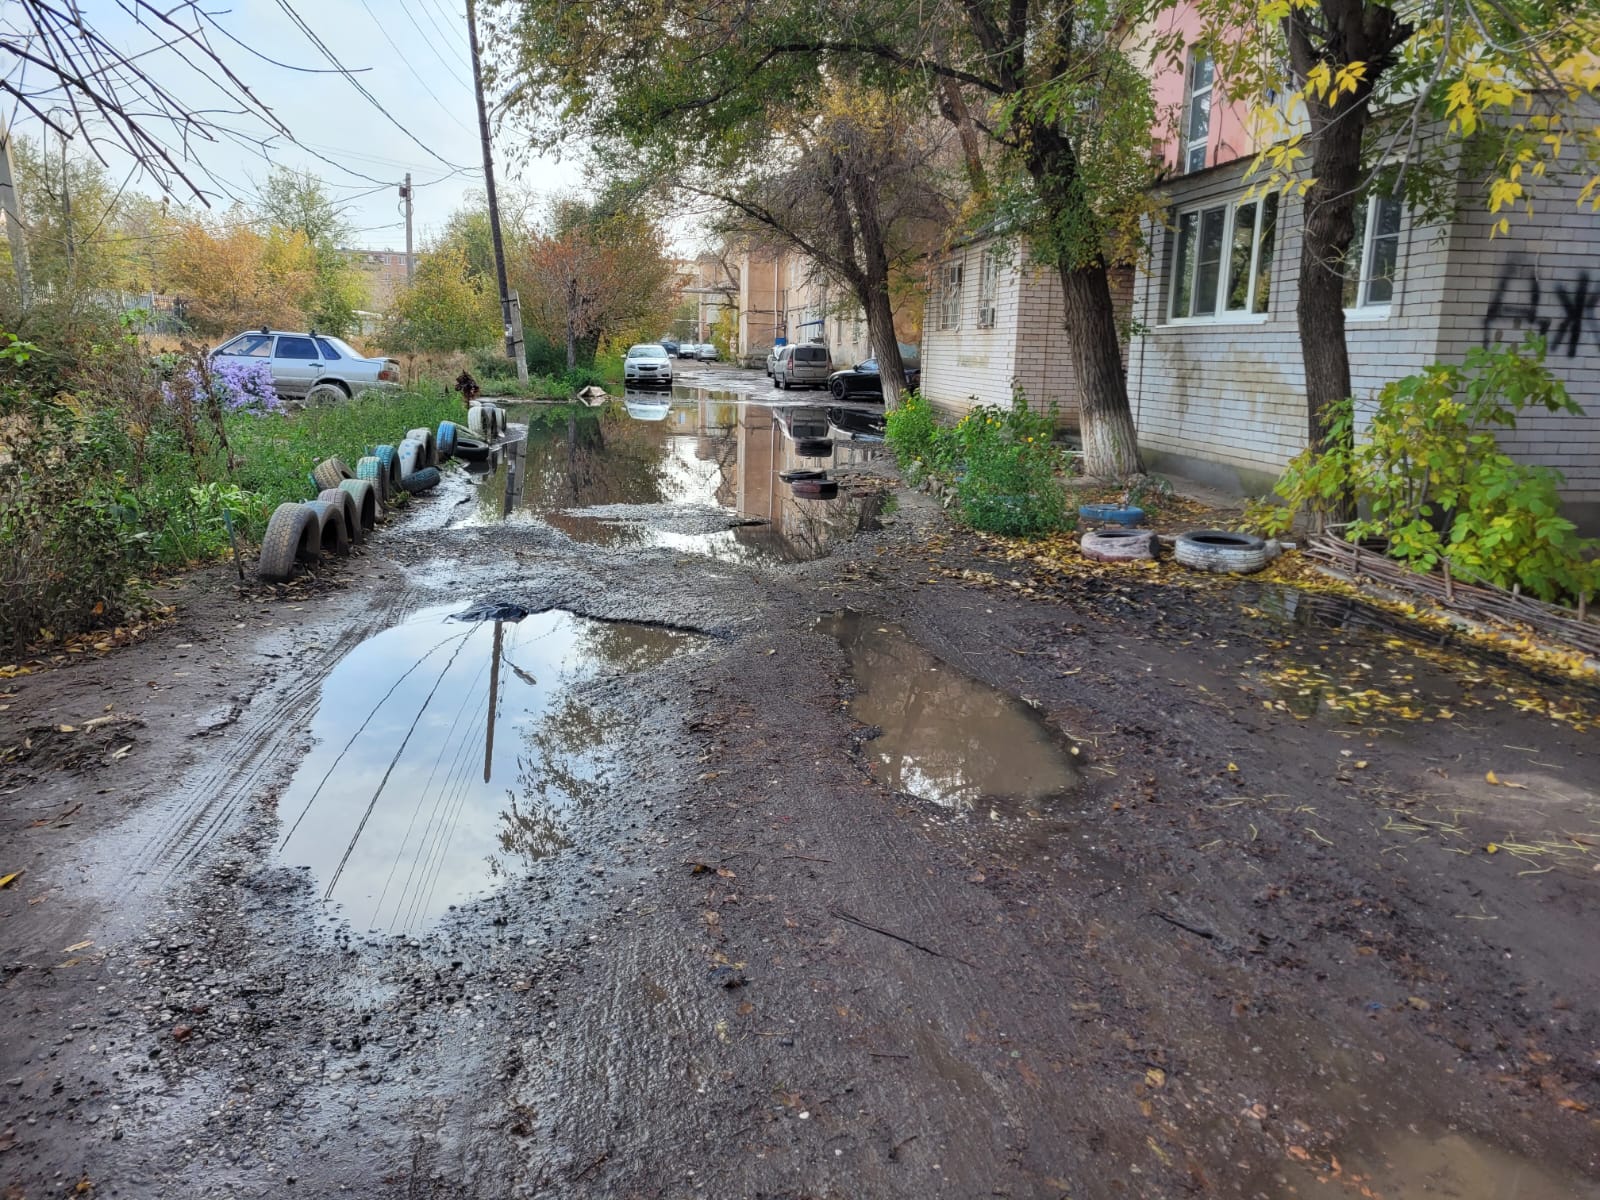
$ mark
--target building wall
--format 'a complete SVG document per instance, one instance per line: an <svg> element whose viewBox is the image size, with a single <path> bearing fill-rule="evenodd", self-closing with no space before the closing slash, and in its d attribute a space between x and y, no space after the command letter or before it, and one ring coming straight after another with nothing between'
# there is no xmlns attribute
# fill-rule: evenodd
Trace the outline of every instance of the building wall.
<svg viewBox="0 0 1600 1200"><path fill-rule="evenodd" d="M1076 428L1079 405L1060 281L1054 270L1023 262L1025 251L1017 247L1002 255L996 287L996 319L992 328L979 328L978 315L983 303L979 289L983 256L995 252L995 242L983 241L955 250L937 263L935 281L929 292L924 323L922 393L939 408L956 416L978 405L1009 406L1018 387L1026 394L1030 408L1044 412L1054 403L1061 424ZM964 274L960 319L955 329L942 329L940 282L945 264L961 262ZM1113 300L1122 314L1131 302L1132 275L1126 272L1113 276Z"/></svg>
<svg viewBox="0 0 1600 1200"><path fill-rule="evenodd" d="M1476 189L1463 188L1458 219L1448 226L1424 225L1407 212L1402 221L1395 295L1385 315L1346 315L1354 397L1369 401L1383 384L1441 360L1457 360L1486 340L1519 340L1528 329L1543 328L1551 344L1550 363L1591 417L1528 414L1517 431L1501 439L1523 458L1561 469L1567 477L1566 499L1583 504L1600 502L1600 291L1600 219L1573 204L1577 185L1543 192L1534 217L1517 217L1509 235L1489 239L1491 220ZM1242 491L1265 491L1307 441L1303 366L1296 324L1301 205L1287 196L1280 211L1268 314L1188 323L1172 323L1166 316L1175 237L1169 232L1152 237L1152 260L1135 282L1135 315L1147 331L1129 347L1129 389L1142 446L1154 460ZM1169 183L1174 212L1201 203L1243 195L1243 162Z"/></svg>

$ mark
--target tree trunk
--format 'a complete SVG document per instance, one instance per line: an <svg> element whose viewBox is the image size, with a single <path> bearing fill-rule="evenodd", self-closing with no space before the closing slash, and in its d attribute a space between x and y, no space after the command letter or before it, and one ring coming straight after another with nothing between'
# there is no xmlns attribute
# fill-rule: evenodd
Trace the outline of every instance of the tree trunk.
<svg viewBox="0 0 1600 1200"><path fill-rule="evenodd" d="M894 323L889 291L890 271L888 254L879 218L878 198L874 179L857 168L848 172L848 183L855 225L859 235L861 277L857 291L867 318L871 343L878 362L880 381L886 410L897 408L906 389L905 371Z"/></svg>
<svg viewBox="0 0 1600 1200"><path fill-rule="evenodd" d="M577 337L574 315L577 302L575 281L569 280L567 286L566 353L567 370L571 372L577 367Z"/></svg>
<svg viewBox="0 0 1600 1200"><path fill-rule="evenodd" d="M1033 120L1026 131L1030 145L1026 161L1049 228L1045 244L1057 265L1063 293L1066 326L1078 395L1085 474L1098 478L1121 479L1144 472L1127 392L1118 330L1107 270L1096 239L1080 234L1065 236L1057 231L1092 223L1072 145L1056 126Z"/></svg>
<svg viewBox="0 0 1600 1200"><path fill-rule="evenodd" d="M1078 268L1061 267L1059 271L1080 407L1080 423L1086 475L1120 479L1143 472L1135 427L1128 401L1125 375L1108 275L1104 265Z"/></svg>

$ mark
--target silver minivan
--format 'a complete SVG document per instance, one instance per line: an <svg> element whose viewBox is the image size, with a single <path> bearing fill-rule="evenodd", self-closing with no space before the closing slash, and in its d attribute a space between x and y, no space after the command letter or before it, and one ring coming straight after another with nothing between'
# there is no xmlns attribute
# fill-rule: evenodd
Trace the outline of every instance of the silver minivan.
<svg viewBox="0 0 1600 1200"><path fill-rule="evenodd" d="M766 372L780 390L794 385L825 387L832 369L831 357L826 347L819 344L791 344L773 348L767 359Z"/></svg>

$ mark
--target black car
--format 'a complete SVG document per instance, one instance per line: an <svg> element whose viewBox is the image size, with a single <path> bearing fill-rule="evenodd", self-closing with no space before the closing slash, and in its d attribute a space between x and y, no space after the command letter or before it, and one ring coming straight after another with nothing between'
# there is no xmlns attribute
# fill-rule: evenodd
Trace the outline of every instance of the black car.
<svg viewBox="0 0 1600 1200"><path fill-rule="evenodd" d="M882 387L877 360L873 357L863 361L852 368L834 372L829 377L828 386L833 397L839 400L845 400L855 396L882 396ZM920 367L908 364L904 367L907 387L918 388L920 381Z"/></svg>
<svg viewBox="0 0 1600 1200"><path fill-rule="evenodd" d="M675 338L667 337L662 337L658 342L667 352L671 356L677 357L680 343Z"/></svg>

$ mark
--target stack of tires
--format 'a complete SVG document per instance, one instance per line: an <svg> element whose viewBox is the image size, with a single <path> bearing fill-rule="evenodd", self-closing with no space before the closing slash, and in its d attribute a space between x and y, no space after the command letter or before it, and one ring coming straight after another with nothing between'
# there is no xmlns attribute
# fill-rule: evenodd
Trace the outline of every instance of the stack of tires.
<svg viewBox="0 0 1600 1200"><path fill-rule="evenodd" d="M338 457L325 460L315 465L310 476L318 492L314 501L281 503L271 516L262 543L257 575L266 582L288 581L297 566L315 564L327 555L347 555L353 545L362 544L401 494L419 494L439 485L442 465L456 455L459 443L468 440L461 426L445 420L435 430L412 428L398 445L379 445L358 461L353 471ZM503 414L492 405L496 432L503 431Z"/></svg>

